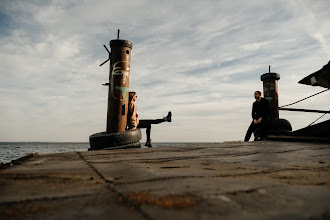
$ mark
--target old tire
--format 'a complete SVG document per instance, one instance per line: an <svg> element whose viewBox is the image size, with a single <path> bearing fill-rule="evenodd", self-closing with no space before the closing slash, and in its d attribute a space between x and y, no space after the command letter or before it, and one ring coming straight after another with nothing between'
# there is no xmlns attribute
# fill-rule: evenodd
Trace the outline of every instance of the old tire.
<svg viewBox="0 0 330 220"><path fill-rule="evenodd" d="M89 137L89 140L91 148L96 150L99 149L115 149L130 148L134 148L138 147L138 144L140 147L140 141L142 137L142 135L140 129L137 129L133 130L128 130L124 132L116 133L110 133L102 132L94 134Z"/></svg>
<svg viewBox="0 0 330 220"><path fill-rule="evenodd" d="M263 127L257 128L254 132L254 137L259 138L264 138L268 136L269 135L285 135L291 132L292 131L292 127L289 121L285 119L279 119L275 118L277 119L268 120L264 123Z"/></svg>
<svg viewBox="0 0 330 220"><path fill-rule="evenodd" d="M97 148L89 148L88 151L104 150L110 150L121 149L136 148L141 148L141 144L139 140L138 142L132 143L125 145L117 146L113 147Z"/></svg>
<svg viewBox="0 0 330 220"><path fill-rule="evenodd" d="M282 135L290 133L292 131L292 127L289 121L285 119L274 119L270 121L269 120L268 126L267 124L268 129L266 133L268 135Z"/></svg>

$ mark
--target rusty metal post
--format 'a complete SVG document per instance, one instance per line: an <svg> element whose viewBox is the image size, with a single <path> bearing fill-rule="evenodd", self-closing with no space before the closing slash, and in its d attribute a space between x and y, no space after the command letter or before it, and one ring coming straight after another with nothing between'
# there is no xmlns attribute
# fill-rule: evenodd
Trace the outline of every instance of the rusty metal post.
<svg viewBox="0 0 330 220"><path fill-rule="evenodd" d="M111 133L124 132L126 128L127 122L127 117L129 94L129 84L130 70L131 50L133 45L130 41L124 40L119 39L120 35L120 30L118 30L118 34L116 39L110 41L110 46L111 50L110 57L109 87L108 96L107 124L106 133Z"/></svg>
<svg viewBox="0 0 330 220"><path fill-rule="evenodd" d="M269 72L262 75L261 76L261 81L263 81L263 86L264 98L268 100L269 100L271 109L271 118L279 118L278 101L278 81L280 78L280 74L270 72L270 65L269 68Z"/></svg>

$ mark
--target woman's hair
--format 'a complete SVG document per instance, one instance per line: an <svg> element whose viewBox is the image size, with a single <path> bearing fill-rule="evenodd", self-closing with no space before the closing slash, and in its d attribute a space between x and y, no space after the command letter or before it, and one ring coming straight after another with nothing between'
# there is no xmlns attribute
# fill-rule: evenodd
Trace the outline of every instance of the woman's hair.
<svg viewBox="0 0 330 220"><path fill-rule="evenodd" d="M129 104L131 102L134 96L135 94L136 96L136 92L132 91L130 92L129 93Z"/></svg>

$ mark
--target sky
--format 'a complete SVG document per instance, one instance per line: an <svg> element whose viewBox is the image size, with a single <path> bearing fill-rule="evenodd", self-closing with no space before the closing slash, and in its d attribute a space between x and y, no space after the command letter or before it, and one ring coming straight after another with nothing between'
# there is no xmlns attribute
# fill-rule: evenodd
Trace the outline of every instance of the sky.
<svg viewBox="0 0 330 220"><path fill-rule="evenodd" d="M217 142L242 140L250 123L254 91L263 89L260 76L268 71L268 66L281 77L278 82L280 106L291 103L326 89L299 84L299 80L323 67L330 61L330 1L285 0L240 0L236 1L228 0L161 0L135 0L127 1L101 0L97 1L79 0L28 0L0 0L0 141L27 141L88 142L90 135L106 130L107 100L108 88L101 85L109 80L109 63L98 66L109 57L103 45L109 47L109 41L117 38L117 29L121 29L121 38L133 42L130 72L130 90L136 91L138 95L136 103L140 119L153 119L165 117L168 111L172 111L172 122L152 126L151 135L152 142ZM280 111L280 118L288 119L295 130L305 127L318 118L321 114ZM330 91L289 107L307 109L330 110ZM326 115L320 121L329 120L330 116ZM146 132L142 129L143 141Z"/></svg>

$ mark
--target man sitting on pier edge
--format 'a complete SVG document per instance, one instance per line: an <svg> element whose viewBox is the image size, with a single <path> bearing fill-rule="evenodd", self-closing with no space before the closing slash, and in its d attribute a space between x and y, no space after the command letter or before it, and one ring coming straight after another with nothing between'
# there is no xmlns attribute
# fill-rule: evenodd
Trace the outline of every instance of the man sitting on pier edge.
<svg viewBox="0 0 330 220"><path fill-rule="evenodd" d="M270 112L270 106L268 100L265 99L261 97L261 92L259 91L254 91L254 96L256 100L253 104L252 113L252 118L253 120L250 125L246 133L246 135L244 141L249 141L250 138L253 132L255 136L254 141L264 139L264 135L266 128L265 123L266 125L266 120L270 119L269 118ZM261 131L256 134L257 132L254 131L258 130L257 129Z"/></svg>

